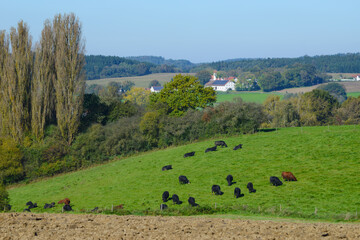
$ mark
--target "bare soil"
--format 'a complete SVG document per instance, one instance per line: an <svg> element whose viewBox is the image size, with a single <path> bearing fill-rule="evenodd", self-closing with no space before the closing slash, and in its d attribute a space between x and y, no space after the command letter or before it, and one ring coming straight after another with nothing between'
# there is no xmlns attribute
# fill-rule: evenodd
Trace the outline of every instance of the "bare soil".
<svg viewBox="0 0 360 240"><path fill-rule="evenodd" d="M285 89L276 92L283 93L304 93L309 92L324 84L320 84L308 87L293 88ZM360 92L360 81L356 81L358 82L337 82L340 84L344 86L347 93L348 92ZM326 82L325 84L327 84Z"/></svg>
<svg viewBox="0 0 360 240"><path fill-rule="evenodd" d="M0 215L0 239L103 239L360 239L360 224L313 223L258 220L226 219L216 218L194 217L128 216L103 215L47 214L16 213L4 213Z"/></svg>

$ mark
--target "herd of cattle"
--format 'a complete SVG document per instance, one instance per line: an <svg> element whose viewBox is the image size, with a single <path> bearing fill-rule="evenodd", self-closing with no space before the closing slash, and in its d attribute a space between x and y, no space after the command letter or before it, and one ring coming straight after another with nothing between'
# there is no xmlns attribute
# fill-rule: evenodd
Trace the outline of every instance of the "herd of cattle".
<svg viewBox="0 0 360 240"><path fill-rule="evenodd" d="M162 202L166 202L172 199L174 204L182 204L182 201L180 201L178 195L174 193L171 198L168 191L164 191L162 195ZM224 147L228 147L224 141L215 141L215 147L206 148L205 153L213 151L216 151L218 146ZM282 172L282 178L286 181L297 181L296 177L290 172ZM270 183L274 186L279 186L283 184L279 178L275 176L270 176ZM220 185L213 185L211 189L212 194L218 195L222 195L225 193L221 191ZM186 176L180 174L179 179L179 184L189 184L190 182ZM234 190L234 197L239 198L245 195L241 193L241 189L237 186ZM247 185L247 189L249 190L249 193L256 193L256 189L254 189L253 183L249 182ZM234 180L232 175L228 175L225 180L228 182L228 186L235 184ZM191 206L195 207L200 205L196 203L194 197L189 197L188 202ZM167 165L162 167L162 171L171 170L173 165ZM184 153L184 158L194 156L195 152ZM167 204L162 203L160 206L161 210L168 208ZM233 150L237 150L242 148L242 143L233 148Z"/></svg>
<svg viewBox="0 0 360 240"><path fill-rule="evenodd" d="M169 191L164 191L162 195L162 201L165 202L172 200L174 204L178 204L178 205L183 203L179 198L178 194L174 194L170 197ZM59 201L58 204L64 204L62 208L62 212L72 211L72 207L70 205L70 199L66 198ZM227 144L223 141L215 141L215 146L206 149L205 153L213 151L216 151L218 146L227 147ZM297 181L296 177L290 172L282 172L282 178L287 181ZM222 195L225 193L221 191L220 185L213 185L211 188L212 194L218 195ZM270 176L270 183L275 186L279 186L283 184L279 178L275 176ZM33 203L29 200L26 204L27 208L24 209L24 212L30 212L34 208L38 207L37 203ZM189 184L190 182L188 178L183 175L179 175L179 184ZM241 188L237 187L234 190L234 197L239 198L245 196L241 192ZM195 197L188 197L188 203L193 207L200 206L195 201ZM232 175L227 175L226 180L229 186L235 184L234 180ZM249 193L256 193L256 189L254 189L253 183L249 182L247 185L247 189L249 190ZM50 204L46 203L45 202L44 209L47 209L55 207L55 201ZM162 167L162 171L173 170L172 165L167 165ZM184 158L194 156L195 152L184 153ZM169 207L166 204L162 203L160 206L161 211ZM237 150L242 148L242 143L233 148L233 150ZM123 204L114 207L114 209L123 209ZM92 211L93 212L97 211L99 207L95 207ZM11 209L11 206L8 207Z"/></svg>

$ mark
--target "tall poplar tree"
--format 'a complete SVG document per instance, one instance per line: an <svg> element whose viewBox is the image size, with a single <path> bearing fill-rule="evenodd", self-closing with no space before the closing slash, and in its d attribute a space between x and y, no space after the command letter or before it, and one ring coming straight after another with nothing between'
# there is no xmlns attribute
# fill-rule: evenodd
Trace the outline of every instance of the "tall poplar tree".
<svg viewBox="0 0 360 240"><path fill-rule="evenodd" d="M4 71L5 75L2 79L3 94L5 111L4 111L7 118L7 125L9 129L9 133L13 138L19 142L23 139L24 132L30 130L30 87L32 75L33 55L31 51L32 43L27 24L22 21L19 21L17 29L11 28L10 34L11 54L7 54Z"/></svg>
<svg viewBox="0 0 360 240"><path fill-rule="evenodd" d="M7 117L7 112L6 105L7 101L5 98L5 92L4 92L6 88L5 85L5 68L6 62L9 52L9 41L5 31L0 31L0 135L4 135L8 132L7 121L5 120L9 117Z"/></svg>
<svg viewBox="0 0 360 240"><path fill-rule="evenodd" d="M80 116L82 112L83 99L85 86L85 76L83 68L85 63L84 52L84 43L82 40L82 34L81 25L77 17L73 14L56 15L53 21L55 54L55 65L56 75L54 83L56 94L56 113L57 123L60 129L62 136L67 140L68 144L71 144L78 129L80 121Z"/></svg>
<svg viewBox="0 0 360 240"><path fill-rule="evenodd" d="M37 139L42 139L44 136L44 131L47 121L49 121L55 108L55 93L54 89L55 67L54 42L53 33L51 22L47 20L44 24L40 41L35 50L35 56L34 71L31 88L31 124L32 132Z"/></svg>

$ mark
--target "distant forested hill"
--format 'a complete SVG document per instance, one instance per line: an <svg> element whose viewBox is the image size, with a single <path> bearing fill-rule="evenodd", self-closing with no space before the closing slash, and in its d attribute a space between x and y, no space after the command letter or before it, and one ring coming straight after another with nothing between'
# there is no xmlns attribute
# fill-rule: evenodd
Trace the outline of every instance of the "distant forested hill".
<svg viewBox="0 0 360 240"><path fill-rule="evenodd" d="M88 80L108 78L122 77L139 76L145 75L153 73L170 73L179 72L181 71L173 66L164 64L160 65L155 64L146 62L142 62L120 57L113 56L91 55L89 56L85 56L86 63L85 67L86 73L86 79Z"/></svg>
<svg viewBox="0 0 360 240"><path fill-rule="evenodd" d="M137 56L135 57L125 57L128 59L135 60L140 62L144 62L151 63L158 65L164 65L173 66L177 68L182 70L182 72L187 72L192 68L196 66L197 65L187 60L180 60L166 59L162 57L154 56Z"/></svg>
<svg viewBox="0 0 360 240"><path fill-rule="evenodd" d="M315 66L317 70L321 72L334 73L360 73L360 53L349 53L347 54L325 55L312 57L306 56L295 58L278 58L256 59L235 59L222 61L199 65L192 71L198 71L202 69L210 68L215 69L219 71L227 71L236 69L240 68L243 71L250 71L255 68L261 69L276 68L282 68L288 66L293 66L297 64L309 64Z"/></svg>

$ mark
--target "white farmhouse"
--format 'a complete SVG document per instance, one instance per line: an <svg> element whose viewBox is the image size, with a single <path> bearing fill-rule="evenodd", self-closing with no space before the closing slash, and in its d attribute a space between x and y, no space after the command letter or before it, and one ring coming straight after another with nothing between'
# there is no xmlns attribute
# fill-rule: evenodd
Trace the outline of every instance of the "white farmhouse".
<svg viewBox="0 0 360 240"><path fill-rule="evenodd" d="M235 90L235 83L229 80L212 80L205 84L205 87L211 87L216 91L221 91L226 92L228 90Z"/></svg>
<svg viewBox="0 0 360 240"><path fill-rule="evenodd" d="M163 88L162 86L151 86L150 90L153 94L155 92L156 93L160 92Z"/></svg>

